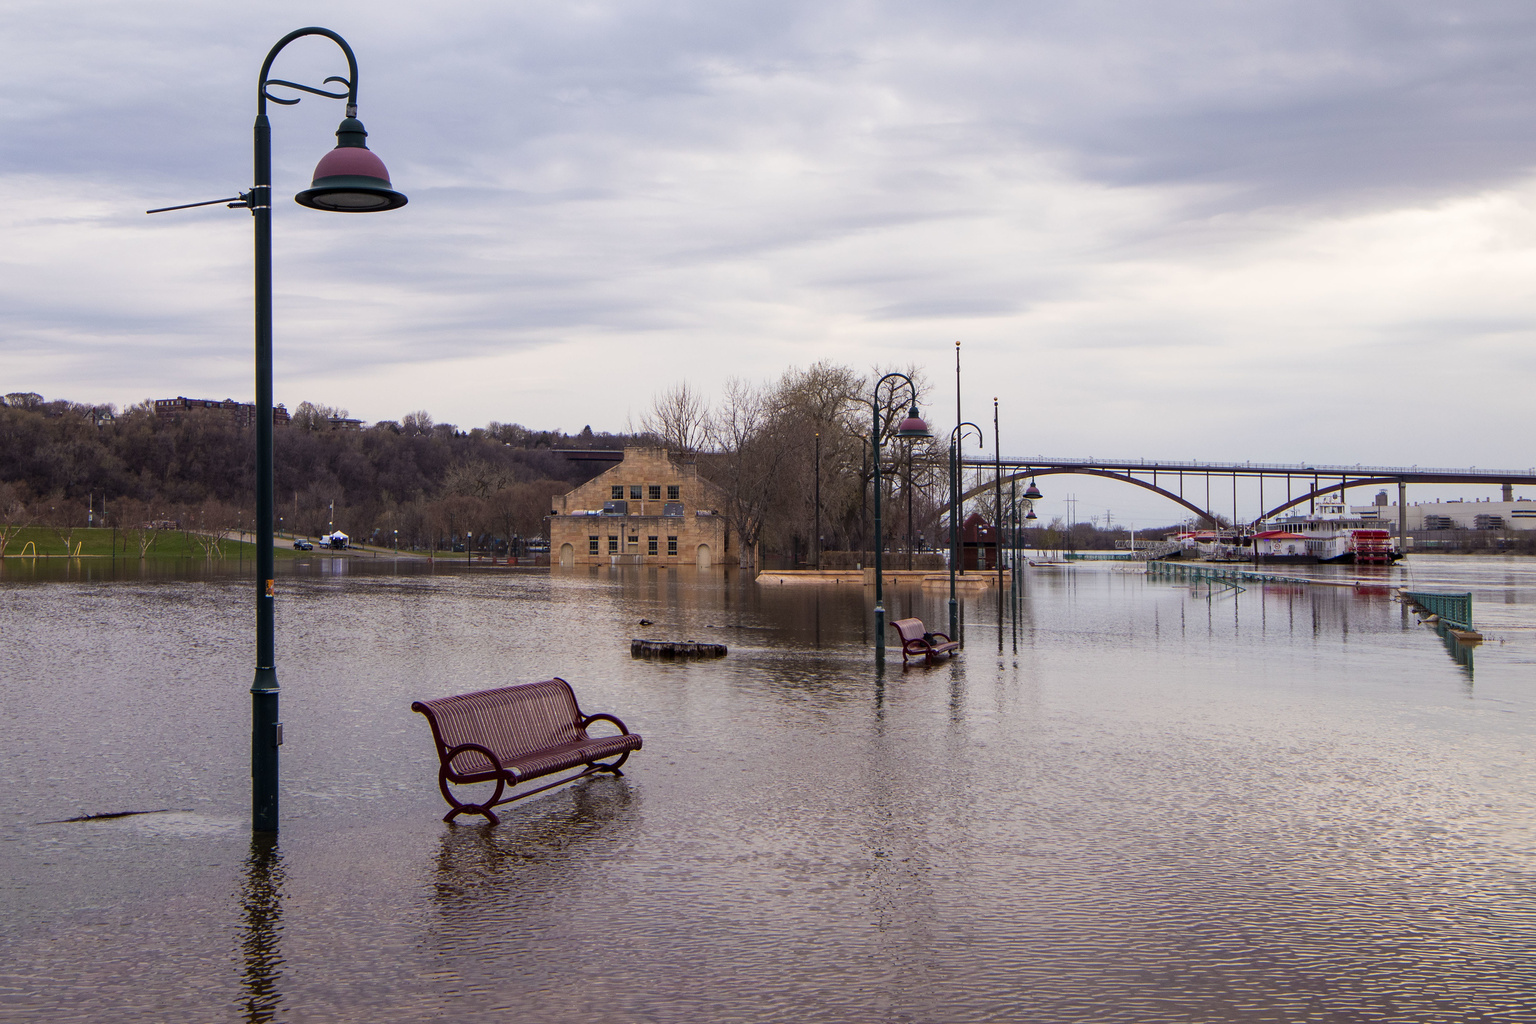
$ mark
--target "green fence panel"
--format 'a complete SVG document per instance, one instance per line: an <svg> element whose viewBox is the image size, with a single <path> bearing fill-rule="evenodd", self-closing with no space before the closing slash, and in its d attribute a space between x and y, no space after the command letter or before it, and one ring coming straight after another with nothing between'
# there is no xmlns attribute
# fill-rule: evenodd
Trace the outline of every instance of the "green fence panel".
<svg viewBox="0 0 1536 1024"><path fill-rule="evenodd" d="M1407 598L1430 612L1439 616L1442 621L1469 631L1473 629L1472 594L1468 592L1461 593L1449 592L1414 592L1406 592Z"/></svg>

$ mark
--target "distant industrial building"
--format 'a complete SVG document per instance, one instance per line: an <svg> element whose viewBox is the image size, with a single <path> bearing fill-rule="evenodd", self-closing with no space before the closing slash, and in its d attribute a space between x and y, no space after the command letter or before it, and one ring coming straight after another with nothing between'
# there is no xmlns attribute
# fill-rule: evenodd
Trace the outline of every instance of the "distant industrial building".
<svg viewBox="0 0 1536 1024"><path fill-rule="evenodd" d="M257 415L254 403L239 403L232 399L218 400L195 399L179 396L175 398L154 400L156 415L163 420L173 420L190 410L216 410L232 414L240 427L253 426ZM287 425L290 421L290 416L283 404L277 404L272 411L274 425Z"/></svg>
<svg viewBox="0 0 1536 1024"><path fill-rule="evenodd" d="M1410 533L1418 531L1468 530L1488 531L1536 529L1536 501L1524 498L1516 499L1510 494L1509 500L1455 501L1410 504L1407 508L1406 525ZM1367 519L1377 518L1394 530L1398 520L1398 506L1387 503L1387 492L1380 492L1374 504L1362 506L1350 506L1351 512Z"/></svg>

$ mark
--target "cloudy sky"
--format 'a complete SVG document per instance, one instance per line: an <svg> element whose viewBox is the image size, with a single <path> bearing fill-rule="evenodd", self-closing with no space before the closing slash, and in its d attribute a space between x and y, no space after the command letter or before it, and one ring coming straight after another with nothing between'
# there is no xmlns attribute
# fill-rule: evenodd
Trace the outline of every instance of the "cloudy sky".
<svg viewBox="0 0 1536 1024"><path fill-rule="evenodd" d="M277 400L334 404L371 421L426 408L438 421L620 430L679 379L712 393L731 375L764 380L818 360L922 366L933 387L935 425L952 426L954 341L963 342L965 416L988 423L1000 397L1004 454L1513 467L1535 463L1529 417L1536 352L1536 7L1518 3L1187 2L598 2L229 4L4 0L0 60L0 390L123 405L154 396L251 397L251 217L218 207L145 217L145 208L228 196L249 186L256 75L267 50L290 29L319 23L347 37L360 59L360 116L410 206L389 214L338 217L291 203L332 140L342 105L319 97L274 110ZM1058 478L1047 499L1077 493L1082 515L1114 506L1117 519L1174 519L1173 508L1108 485ZM286 49L273 74L314 85L346 65L331 42L311 38Z"/></svg>

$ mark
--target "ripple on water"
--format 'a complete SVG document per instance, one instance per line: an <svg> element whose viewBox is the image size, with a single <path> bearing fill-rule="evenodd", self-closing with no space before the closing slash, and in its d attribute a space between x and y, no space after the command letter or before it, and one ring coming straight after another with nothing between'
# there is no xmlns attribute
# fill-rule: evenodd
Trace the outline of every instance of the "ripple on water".
<svg viewBox="0 0 1536 1024"><path fill-rule="evenodd" d="M142 580L71 593L71 583L0 591L8 615L35 616L24 643L0 652L12 699L0 723L0 779L21 820L43 821L42 808L174 807L171 813L5 831L0 1006L21 1019L534 1019L542 1021L1280 1021L1529 1019L1536 928L1536 786L1527 767L1529 642L1480 652L1475 679L1382 595L1255 588L1218 605L1183 589L1089 572L1029 582L1017 656L996 657L995 604L966 602L973 647L954 664L872 677L863 594L796 599L705 579L622 572L566 581L477 575L294 579L283 619L285 829L277 847L252 846L245 831L246 583L198 582L196 593ZM647 738L622 779L594 778L508 808L502 827L442 826L429 738L411 699L555 674L570 678L588 710L615 710ZM705 665L632 661L627 636L641 617L683 636L719 637L732 655ZM892 588L891 608L941 623L947 596ZM83 596L93 602L86 622L67 615Z"/></svg>

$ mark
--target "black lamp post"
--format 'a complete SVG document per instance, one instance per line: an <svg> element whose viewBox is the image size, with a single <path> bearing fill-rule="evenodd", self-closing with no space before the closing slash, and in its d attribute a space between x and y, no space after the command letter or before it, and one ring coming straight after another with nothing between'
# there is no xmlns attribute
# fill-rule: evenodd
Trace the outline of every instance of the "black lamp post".
<svg viewBox="0 0 1536 1024"><path fill-rule="evenodd" d="M822 567L821 511L820 482L820 467L821 455L820 432L815 432L815 483L814 492L815 514L815 527L814 534L816 546L815 568L820 571Z"/></svg>
<svg viewBox="0 0 1536 1024"><path fill-rule="evenodd" d="M995 476L994 480L995 496L994 507L996 512L995 549L998 595L999 649L1001 655L1003 638L1003 551L1004 517L1001 486L999 408L998 397L994 397L994 446Z"/></svg>
<svg viewBox="0 0 1536 1024"><path fill-rule="evenodd" d="M932 436L916 405L916 388L910 377L897 371L883 376L876 382L871 403L873 418L871 441L871 457L873 464L874 503L873 514L875 562L875 649L877 666L883 668L885 656L885 612L883 604L883 540L881 510L881 420L879 400L880 387L888 380L897 379L904 381L913 394L913 402L907 416L898 425L894 435L897 439L918 439Z"/></svg>
<svg viewBox="0 0 1536 1024"><path fill-rule="evenodd" d="M965 435L966 427L974 430L979 444L984 444L984 433L975 423L963 422L951 430L949 454L950 502L950 579L949 614L949 636L951 640L957 639L958 629L958 606L956 592L956 581L957 563L960 557L958 513L960 484L959 475L959 449Z"/></svg>
<svg viewBox="0 0 1536 1024"><path fill-rule="evenodd" d="M407 197L393 189L384 163L365 146L366 131L356 117L358 69L354 52L341 36L325 28L306 27L287 34L270 50L259 71L254 139L253 189L237 197L148 211L152 213L221 203L252 211L255 229L256 546L257 570L256 615L256 668L251 690L253 703L251 761L254 832L276 832L279 824L278 750L283 738L278 712L278 683L275 670L272 361L271 171L270 123L266 112L268 100L281 105L295 105L301 100L270 95L268 87L277 86L346 101L345 117L336 132L337 146L318 163L310 187L294 196L297 203L310 208L338 212L368 212L395 209L407 204ZM269 77L275 57L293 40L312 35L328 37L342 49L348 64L348 77L330 76L321 83L342 85L346 91L329 91Z"/></svg>

